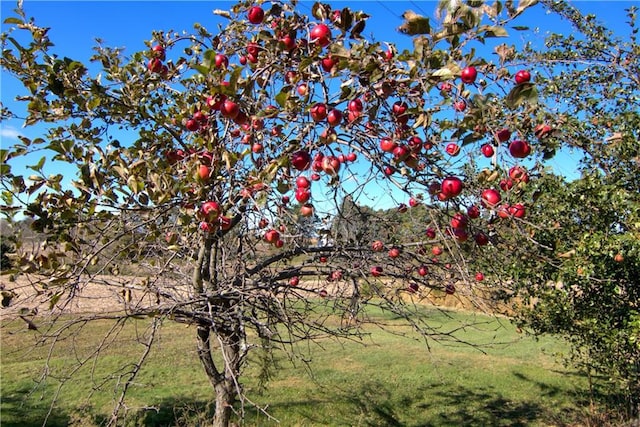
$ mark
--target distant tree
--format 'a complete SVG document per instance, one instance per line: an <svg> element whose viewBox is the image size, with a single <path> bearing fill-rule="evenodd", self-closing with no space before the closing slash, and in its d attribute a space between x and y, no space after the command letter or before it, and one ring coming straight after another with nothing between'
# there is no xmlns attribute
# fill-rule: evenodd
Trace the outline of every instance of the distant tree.
<svg viewBox="0 0 640 427"><path fill-rule="evenodd" d="M14 248L9 244L5 240L0 243L0 270L6 270L12 268L12 262L8 255L9 253L14 252Z"/></svg>

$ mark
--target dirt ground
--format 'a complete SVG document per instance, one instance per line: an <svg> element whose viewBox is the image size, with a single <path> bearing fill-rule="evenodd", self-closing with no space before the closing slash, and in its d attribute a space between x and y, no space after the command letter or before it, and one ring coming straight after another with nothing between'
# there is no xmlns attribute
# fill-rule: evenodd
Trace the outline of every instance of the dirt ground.
<svg viewBox="0 0 640 427"><path fill-rule="evenodd" d="M150 285L144 282L142 278L131 276L98 276L75 286L67 286L73 293L68 290L57 297L56 293L62 289L46 277L30 276L20 276L14 280L8 275L0 275L0 287L2 294L2 306L0 310L0 320L15 318L21 315L26 316L68 313L121 313L128 310L170 305L189 299L188 287L174 282L157 283L158 287L167 289L176 297L172 300L160 297L153 289L155 284ZM452 295L447 295L443 292L419 293L411 295L407 293L406 297L419 304L444 307L448 308L489 312L487 301L479 295L472 295L467 292L462 292ZM344 296L348 291L347 286L334 283L326 283L323 289L327 291L328 298L339 295ZM299 289L303 290L307 289L312 296L316 296L318 291L317 284L300 283Z"/></svg>

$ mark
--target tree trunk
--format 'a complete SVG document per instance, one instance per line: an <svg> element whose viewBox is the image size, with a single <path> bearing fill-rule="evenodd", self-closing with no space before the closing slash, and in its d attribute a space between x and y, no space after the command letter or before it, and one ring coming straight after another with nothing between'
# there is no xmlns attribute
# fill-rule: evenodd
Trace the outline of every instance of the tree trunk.
<svg viewBox="0 0 640 427"><path fill-rule="evenodd" d="M228 427L229 425L232 412L232 406L235 400L235 393L233 381L229 382L226 378L224 378L214 386L215 394L215 403L216 403L213 421L213 427Z"/></svg>
<svg viewBox="0 0 640 427"><path fill-rule="evenodd" d="M238 391L236 388L236 383L240 365L239 348L239 343L234 340L234 335L228 336L218 335L220 347L219 350L223 357L221 371L216 365L212 355L211 339L216 333L210 327L204 326L199 326L197 330L198 346L198 354L207 376L213 388L215 396L215 410L212 427L228 427L230 423L233 407Z"/></svg>

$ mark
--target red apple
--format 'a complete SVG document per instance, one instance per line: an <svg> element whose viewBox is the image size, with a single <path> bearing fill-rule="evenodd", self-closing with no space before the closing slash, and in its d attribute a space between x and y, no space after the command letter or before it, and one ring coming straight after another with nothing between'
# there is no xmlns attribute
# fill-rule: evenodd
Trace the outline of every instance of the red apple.
<svg viewBox="0 0 640 427"><path fill-rule="evenodd" d="M234 119L239 115L240 111L239 105L235 102L231 100L226 99L220 107L220 112L223 116L227 118Z"/></svg>
<svg viewBox="0 0 640 427"><path fill-rule="evenodd" d="M503 219L509 218L510 215L509 210L510 206L506 203L501 205L496 209L498 216L499 217Z"/></svg>
<svg viewBox="0 0 640 427"><path fill-rule="evenodd" d="M314 206L310 203L305 203L305 204L301 206L300 211L301 216L305 217L309 217L313 215L314 213Z"/></svg>
<svg viewBox="0 0 640 427"><path fill-rule="evenodd" d="M285 82L289 84L292 84L296 82L298 77L298 73L297 72L293 70L290 70L285 73Z"/></svg>
<svg viewBox="0 0 640 427"><path fill-rule="evenodd" d="M530 72L526 70L519 70L515 75L515 82L518 84L529 82L531 77Z"/></svg>
<svg viewBox="0 0 640 427"><path fill-rule="evenodd" d="M322 160L322 170L326 173L330 175L335 175L339 172L340 168L340 162L337 157L333 156L325 156Z"/></svg>
<svg viewBox="0 0 640 427"><path fill-rule="evenodd" d="M394 115L399 116L405 114L408 108L408 106L405 102L397 101L393 104L392 109L392 111Z"/></svg>
<svg viewBox="0 0 640 427"><path fill-rule="evenodd" d="M506 191L511 190L509 189L513 188L514 182L510 179L501 179L499 183L501 190Z"/></svg>
<svg viewBox="0 0 640 427"><path fill-rule="evenodd" d="M460 242L464 242L468 240L468 234L466 230L460 228L456 228L451 231L451 235L457 240Z"/></svg>
<svg viewBox="0 0 640 427"><path fill-rule="evenodd" d="M510 215L511 215L517 218L523 218L526 214L526 210L525 206L521 203L514 203L516 204L510 206L508 210Z"/></svg>
<svg viewBox="0 0 640 427"><path fill-rule="evenodd" d="M425 265L420 265L418 269L418 274L421 276L425 276L428 274L429 270L427 266Z"/></svg>
<svg viewBox="0 0 640 427"><path fill-rule="evenodd" d="M438 256L442 254L443 253L443 249L442 248L438 246L433 246L435 247L432 247L431 251L434 256Z"/></svg>
<svg viewBox="0 0 640 427"><path fill-rule="evenodd" d="M505 142L509 140L511 136L511 132L508 128L504 128L496 132L496 139L500 142Z"/></svg>
<svg viewBox="0 0 640 427"><path fill-rule="evenodd" d="M203 221L199 224L200 231L201 230L208 233L209 232L213 232L214 230L213 225L210 223Z"/></svg>
<svg viewBox="0 0 640 427"><path fill-rule="evenodd" d="M330 55L326 57L321 59L321 67L324 71L328 73L332 71L333 67L338 63L338 59Z"/></svg>
<svg viewBox="0 0 640 427"><path fill-rule="evenodd" d="M311 184L311 183L308 178L302 175L301 175L296 178L296 186L299 188L309 188Z"/></svg>
<svg viewBox="0 0 640 427"><path fill-rule="evenodd" d="M297 47L295 36L290 34L288 34L281 38L280 37L280 42L282 43L285 50L290 51L291 51Z"/></svg>
<svg viewBox="0 0 640 427"><path fill-rule="evenodd" d="M154 73L161 73L163 68L163 66L162 61L158 58L154 58L150 59L147 66L148 70Z"/></svg>
<svg viewBox="0 0 640 427"><path fill-rule="evenodd" d="M454 176L451 176L444 179L441 185L441 192L445 197L449 198L458 196L462 192L463 186L462 181L458 178Z"/></svg>
<svg viewBox="0 0 640 427"><path fill-rule="evenodd" d="M485 233L480 231L475 234L474 239L476 243L480 246L483 246L488 244L489 242L489 238Z"/></svg>
<svg viewBox="0 0 640 427"><path fill-rule="evenodd" d="M331 40L331 31L327 25L323 24L318 24L311 29L310 34L310 41L315 43L323 47L327 46Z"/></svg>
<svg viewBox="0 0 640 427"><path fill-rule="evenodd" d="M311 191L307 188L297 188L295 192L295 197L298 202L302 204L306 203L310 200L311 196Z"/></svg>
<svg viewBox="0 0 640 427"><path fill-rule="evenodd" d="M400 254L400 249L396 247L392 247L388 252L388 256L391 258L397 258Z"/></svg>
<svg viewBox="0 0 640 427"><path fill-rule="evenodd" d="M247 19L248 17L249 22L256 25L262 23L265 15L264 11L261 7L257 6L252 6L249 10L247 14Z"/></svg>
<svg viewBox="0 0 640 427"><path fill-rule="evenodd" d="M467 106L467 102L461 99L462 100L455 101L453 104L454 110L457 112L462 112L466 110Z"/></svg>
<svg viewBox="0 0 640 427"><path fill-rule="evenodd" d="M268 243L275 244L280 238L280 234L277 230L273 229L270 229L265 233L264 238Z"/></svg>
<svg viewBox="0 0 640 427"><path fill-rule="evenodd" d="M210 177L211 173L211 169L209 166L205 165L199 165L198 169L197 170L197 179L201 180L202 181L208 181Z"/></svg>
<svg viewBox="0 0 640 427"><path fill-rule="evenodd" d="M416 283L410 283L408 287L407 286L407 291L410 293L416 293L419 289L419 285Z"/></svg>
<svg viewBox="0 0 640 427"><path fill-rule="evenodd" d="M479 217L480 215L480 210L477 205L472 205L467 208L467 213L468 217L474 219Z"/></svg>
<svg viewBox="0 0 640 427"><path fill-rule="evenodd" d="M468 224L468 217L464 214L459 212L455 214L454 215L450 221L450 224L452 228L457 229L465 229Z"/></svg>
<svg viewBox="0 0 640 427"><path fill-rule="evenodd" d="M331 109L328 113L326 118L329 125L329 126L333 127L337 126L342 122L343 116L342 112L336 109Z"/></svg>
<svg viewBox="0 0 640 427"><path fill-rule="evenodd" d="M216 54L214 58L215 67L219 69L223 68L223 70L227 68L229 63L228 58L226 55L222 54Z"/></svg>
<svg viewBox="0 0 640 427"><path fill-rule="evenodd" d="M518 183L522 182L527 183L529 180L529 178L527 170L522 166L517 165L510 168L508 173L510 178L515 182Z"/></svg>
<svg viewBox="0 0 640 427"><path fill-rule="evenodd" d="M383 268L380 266L375 266L370 269L370 271L372 276L377 277L381 276L383 272Z"/></svg>
<svg viewBox="0 0 640 427"><path fill-rule="evenodd" d="M544 124L538 124L534 129L534 133L538 139L543 139L551 134L553 130L550 125Z"/></svg>
<svg viewBox="0 0 640 427"><path fill-rule="evenodd" d="M200 208L200 212L202 216L207 222L212 223L219 217L221 211L220 206L216 201L207 201L202 204Z"/></svg>
<svg viewBox="0 0 640 427"><path fill-rule="evenodd" d="M269 223L269 222L266 218L262 218L259 220L258 227L261 229L263 229L267 227Z"/></svg>
<svg viewBox="0 0 640 427"><path fill-rule="evenodd" d="M449 82L442 82L438 87L440 90L446 93L448 93L452 91L453 85Z"/></svg>
<svg viewBox="0 0 640 427"><path fill-rule="evenodd" d="M463 69L462 68L461 75L461 79L464 83L469 84L474 83L476 79L477 75L477 71L474 66L470 66Z"/></svg>
<svg viewBox="0 0 640 427"><path fill-rule="evenodd" d="M458 144L454 143L450 143L446 146L445 150L449 155L453 156L457 156L460 152L460 147Z"/></svg>
<svg viewBox="0 0 640 427"><path fill-rule="evenodd" d="M296 90L300 96L306 96L308 92L308 86L306 83L302 83L298 85Z"/></svg>
<svg viewBox="0 0 640 427"><path fill-rule="evenodd" d="M393 150L393 156L396 161L403 161L407 159L411 153L411 151L406 145L402 144L403 145L397 145Z"/></svg>
<svg viewBox="0 0 640 427"><path fill-rule="evenodd" d="M481 151L484 156L488 158L493 156L495 152L493 146L490 144L485 144L481 146Z"/></svg>
<svg viewBox="0 0 640 427"><path fill-rule="evenodd" d="M198 121L194 119L189 119L185 122L185 126L187 130L191 131L195 131L199 130L200 126L200 125Z"/></svg>
<svg viewBox="0 0 640 427"><path fill-rule="evenodd" d="M299 282L300 280L298 276L295 276L290 278L289 283L290 286L294 286L294 287L299 285Z"/></svg>
<svg viewBox="0 0 640 427"><path fill-rule="evenodd" d="M353 152L349 152L346 157L347 161L351 162L355 162L357 159L357 154Z"/></svg>
<svg viewBox="0 0 640 427"><path fill-rule="evenodd" d="M259 54L261 46L258 43L254 42L249 42L246 47L246 49L248 56L253 56L255 60L256 59L258 54ZM248 59L251 61L251 58Z"/></svg>
<svg viewBox="0 0 640 427"><path fill-rule="evenodd" d="M483 281L484 279L484 274L480 272L477 272L475 275L476 282L477 281Z"/></svg>
<svg viewBox="0 0 640 427"><path fill-rule="evenodd" d="M436 236L436 230L432 227L428 227L426 231L426 236L431 239L434 239Z"/></svg>
<svg viewBox="0 0 640 427"><path fill-rule="evenodd" d="M398 144L390 138L385 137L380 140L380 147L382 151L387 152L393 152L396 147L398 146Z"/></svg>
<svg viewBox="0 0 640 427"><path fill-rule="evenodd" d="M513 140L509 145L509 151L513 157L518 158L524 158L528 156L531 152L531 148L529 144L525 141L521 140Z"/></svg>
<svg viewBox="0 0 640 427"><path fill-rule="evenodd" d="M494 189L486 189L482 191L481 196L483 206L494 207L500 203L501 199L500 193Z"/></svg>
<svg viewBox="0 0 640 427"><path fill-rule="evenodd" d="M362 101L358 98L349 101L347 109L352 112L362 112L364 107Z"/></svg>
<svg viewBox="0 0 640 427"><path fill-rule="evenodd" d="M379 240L377 240L373 242L371 247L374 252L379 252L383 250L384 246L383 242Z"/></svg>
<svg viewBox="0 0 640 427"><path fill-rule="evenodd" d="M151 50L155 58L157 58L161 61L164 61L166 58L165 53L165 49L163 46L159 45L154 45Z"/></svg>
<svg viewBox="0 0 640 427"><path fill-rule="evenodd" d="M298 150L292 154L291 159L291 165L296 169L301 171L309 168L311 162L311 158L309 152L305 150Z"/></svg>
<svg viewBox="0 0 640 427"><path fill-rule="evenodd" d="M316 122L318 122L324 120L327 116L327 108L325 104L323 103L316 103L311 107L310 112L312 119Z"/></svg>

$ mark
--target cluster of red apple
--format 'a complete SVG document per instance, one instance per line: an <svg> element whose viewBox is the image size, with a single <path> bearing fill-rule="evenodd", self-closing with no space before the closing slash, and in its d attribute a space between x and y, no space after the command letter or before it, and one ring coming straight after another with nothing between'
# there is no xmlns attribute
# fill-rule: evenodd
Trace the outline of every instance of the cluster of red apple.
<svg viewBox="0 0 640 427"><path fill-rule="evenodd" d="M312 181L317 181L321 178L319 173L322 172L331 176L336 176L340 170L342 164L346 162L352 162L357 159L357 155L352 152L345 155L341 154L337 156L318 153L312 159L309 151L304 149L293 152L290 158L290 164L296 170L301 171L312 170L311 181L306 176L300 175L296 179L295 199L302 205L301 212L302 216L309 216L313 214L313 207L308 203L311 198L311 192L310 187Z"/></svg>
<svg viewBox="0 0 640 427"><path fill-rule="evenodd" d="M163 62L166 58L165 50L163 46L159 45L154 45L151 50L151 59L147 62L147 67L150 72L164 76L166 76L168 72L168 67Z"/></svg>
<svg viewBox="0 0 640 427"><path fill-rule="evenodd" d="M227 231L232 225L232 219L221 214L221 208L218 202L214 201L205 201L200 207L198 213L202 220L200 224L200 229L206 232L215 232L219 230Z"/></svg>

